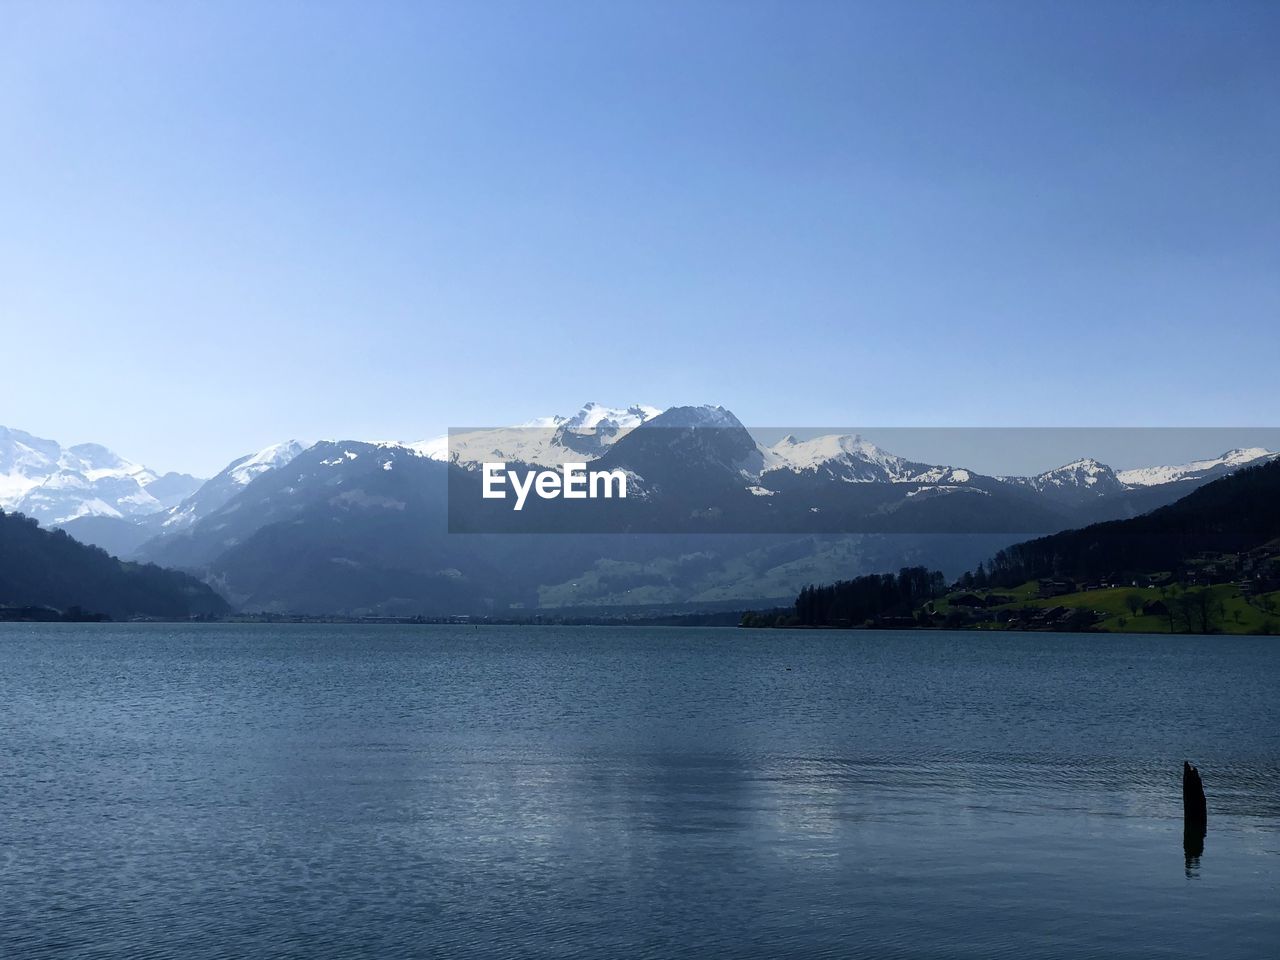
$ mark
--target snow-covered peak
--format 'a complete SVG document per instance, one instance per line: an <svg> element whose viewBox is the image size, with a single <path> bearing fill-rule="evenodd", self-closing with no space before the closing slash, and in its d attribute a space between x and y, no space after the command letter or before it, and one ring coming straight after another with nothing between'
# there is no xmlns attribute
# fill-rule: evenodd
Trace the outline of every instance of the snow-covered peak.
<svg viewBox="0 0 1280 960"><path fill-rule="evenodd" d="M106 477L134 477L143 487L156 480L156 474L140 464L125 459L104 446L94 443L85 443L72 446L64 450L59 462L64 469L76 470L92 481Z"/></svg>
<svg viewBox="0 0 1280 960"><path fill-rule="evenodd" d="M305 445L295 439L274 444L234 462L224 471L233 482L240 485L246 485L261 474L284 465L289 462L305 449Z"/></svg>
<svg viewBox="0 0 1280 960"><path fill-rule="evenodd" d="M637 404L624 409L605 406L594 402L587 402L576 414L568 418L550 418L561 420L556 425L575 431L599 429L603 425L612 425L618 432L626 432L662 413L658 408Z"/></svg>
<svg viewBox="0 0 1280 960"><path fill-rule="evenodd" d="M673 407L649 419L655 427L660 426L666 428L680 428L745 429L735 415L721 405L698 405Z"/></svg>
<svg viewBox="0 0 1280 960"><path fill-rule="evenodd" d="M438 461L447 461L449 457L448 442L448 435L427 440L402 444L407 448L419 456Z"/></svg>
<svg viewBox="0 0 1280 960"><path fill-rule="evenodd" d="M796 470L810 469L832 461L847 462L858 461L896 468L907 462L903 458L890 454L858 435L828 435L801 441L789 434L769 449L784 464Z"/></svg>
<svg viewBox="0 0 1280 960"><path fill-rule="evenodd" d="M768 469L787 469L797 472L823 472L847 482L935 482L955 475L955 482L969 482L970 476L967 471L912 462L886 451L857 434L832 434L804 440L788 435L771 447L762 449Z"/></svg>
<svg viewBox="0 0 1280 960"><path fill-rule="evenodd" d="M29 490L57 471L62 448L55 442L35 437L23 431L0 426L0 508L12 509Z"/></svg>
<svg viewBox="0 0 1280 960"><path fill-rule="evenodd" d="M1093 458L1085 457L1032 477L1001 477L1004 481L1028 487L1039 492L1056 491L1089 491L1093 493L1108 493L1121 489L1122 485L1111 467Z"/></svg>
<svg viewBox="0 0 1280 960"><path fill-rule="evenodd" d="M609 407L590 401L571 417L556 415L535 418L515 426L465 431L400 445L423 457L466 465L489 461L521 462L542 465L554 465L570 460L590 460L596 458L612 443L661 412L658 408L639 404L626 408Z"/></svg>
<svg viewBox="0 0 1280 960"><path fill-rule="evenodd" d="M308 447L295 439L274 444L233 461L214 477L165 513L161 528L163 535L189 528L220 509L259 476L286 465Z"/></svg>
<svg viewBox="0 0 1280 960"><path fill-rule="evenodd" d="M1243 466L1263 461L1280 455L1262 447L1235 448L1215 458L1192 461L1185 464L1132 469L1119 472L1117 476L1122 483L1134 487L1144 487L1190 479L1198 479L1212 472L1226 473Z"/></svg>
<svg viewBox="0 0 1280 960"><path fill-rule="evenodd" d="M140 516L161 510L166 505L145 489L158 480L157 474L144 466L122 457L100 444L85 443L63 448L57 441L36 437L22 430L0 427L0 508L19 511L47 524L63 523L80 516L91 515L119 517Z"/></svg>
<svg viewBox="0 0 1280 960"><path fill-rule="evenodd" d="M1093 458L1081 458L1041 474L1041 478L1048 478L1068 476L1099 477L1113 472L1110 467Z"/></svg>

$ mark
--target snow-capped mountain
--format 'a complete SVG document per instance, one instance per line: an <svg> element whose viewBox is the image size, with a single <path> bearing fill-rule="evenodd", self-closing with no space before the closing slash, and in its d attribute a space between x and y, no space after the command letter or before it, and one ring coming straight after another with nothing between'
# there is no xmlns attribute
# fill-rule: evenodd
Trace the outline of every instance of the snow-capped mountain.
<svg viewBox="0 0 1280 960"><path fill-rule="evenodd" d="M712 476L730 479L739 486L758 477L764 461L760 446L732 413L720 406L676 406L646 420L610 444L601 460L601 468L622 469L640 480L641 487L664 486L673 495L682 481L701 486Z"/></svg>
<svg viewBox="0 0 1280 960"><path fill-rule="evenodd" d="M799 473L810 473L846 483L877 483L961 485L986 480L1017 485L1041 493L1072 490L1088 490L1095 493L1116 492L1125 488L1110 467L1087 457L1030 477L985 477L967 468L914 462L888 452L856 434L852 435L826 435L802 442L789 435L771 447L761 448L770 469L784 469Z"/></svg>
<svg viewBox="0 0 1280 960"><path fill-rule="evenodd" d="M660 408L637 404L624 409L608 407L594 402L588 402L574 415L555 424L556 426L578 431L591 430L616 434L623 434L658 415L662 412Z"/></svg>
<svg viewBox="0 0 1280 960"><path fill-rule="evenodd" d="M618 439L662 412L659 408L639 404L624 408L609 407L589 401L572 416L555 415L535 418L515 426L459 432L419 442L398 444L428 458L468 466L488 461L520 462L548 466L560 464L568 460L591 460L600 456Z"/></svg>
<svg viewBox="0 0 1280 960"><path fill-rule="evenodd" d="M970 482L974 475L965 469L914 462L887 452L858 435L827 435L801 442L789 434L772 447L762 448L767 470L779 469L825 475L829 479L850 483L887 482L898 483L942 483L957 484Z"/></svg>
<svg viewBox="0 0 1280 960"><path fill-rule="evenodd" d="M1148 468L1119 472L1093 458L1083 458L1033 476L985 476L969 468L912 461L889 452L859 434L835 434L800 440L790 435L769 447L758 443L735 466L756 495L770 495L769 478L778 482L782 471L811 479L845 483L884 483L932 486L937 492L1006 485L1053 498L1093 498L1180 480L1215 477L1244 465L1278 455L1259 447L1231 451L1219 457L1178 466ZM711 406L675 408L685 420L693 416L698 422L678 423L670 417L653 424L661 410L643 404L621 409L592 402L571 416L538 417L516 427L471 431L403 445L423 456L468 467L489 459L549 466L572 460L595 460L639 425L743 428L725 408Z"/></svg>
<svg viewBox="0 0 1280 960"><path fill-rule="evenodd" d="M55 525L86 517L135 518L159 512L196 490L201 481L188 475L175 473L160 475L142 465L124 458L99 444L87 443L63 448L58 442L6 427L0 427L0 508L23 513L47 525Z"/></svg>
<svg viewBox="0 0 1280 960"><path fill-rule="evenodd" d="M1125 486L1111 467L1092 458L1083 458L1034 476L1028 477L1001 477L1002 481L1018 485L1042 494L1071 494L1086 493L1094 495L1104 495L1123 491Z"/></svg>
<svg viewBox="0 0 1280 960"><path fill-rule="evenodd" d="M591 545L558 539L523 555L518 572L509 540L484 556L446 531L445 503L476 501L476 513L448 517L447 529L598 534L625 532L683 535L727 533L798 536L888 533L921 536L944 534L1005 535L1050 532L1149 511L1183 496L1196 485L1272 454L1260 448L1232 452L1210 460L1118 474L1102 462L1085 458L1030 477L996 477L965 467L918 462L896 455L857 433L760 443L724 406L610 407L590 402L570 416L541 417L513 427L469 431L422 443L327 441L310 446L290 440L237 459L175 505L165 479L94 444L68 448L12 430L0 435L0 491L43 518L72 517L63 524L71 535L121 556L199 572L237 601L282 609L381 609L387 597L418 598L423 574L446 595L459 569L475 589L517 578L532 590L553 553L565 544L560 573L567 583L594 560ZM622 469L629 479L627 501L543 502L517 514L504 504L479 498L477 464L488 460L551 467L568 461L593 461L593 469ZM679 540L644 543L653 556L687 556Z"/></svg>
<svg viewBox="0 0 1280 960"><path fill-rule="evenodd" d="M255 479L263 474L286 465L305 449L306 445L296 440L290 440L271 445L255 453L243 456L235 460L180 503L170 508L157 523L157 533L168 534L187 529L204 517L219 509Z"/></svg>
<svg viewBox="0 0 1280 960"><path fill-rule="evenodd" d="M1116 475L1122 483L1130 487L1145 487L1221 475L1247 465L1255 465L1280 457L1280 453L1273 452L1261 447L1232 449L1215 458L1193 461L1180 465L1148 467L1121 471Z"/></svg>
<svg viewBox="0 0 1280 960"><path fill-rule="evenodd" d="M403 526L405 504L437 503L440 519L431 533L444 532L443 520L446 465L422 456L405 445L377 442L323 440L304 448L295 442L271 447L280 463L259 472L246 483L235 482L240 467L254 457L236 461L203 487L197 504L191 497L177 523L164 527L136 550L136 558L178 568L200 569L221 553L237 548L263 528L286 521L291 524L319 509L328 517L340 516L348 523L337 535L355 538L370 535L364 524L379 517L378 535L394 541L427 539L425 530ZM272 459L260 456L259 463ZM276 575L268 569L263 576Z"/></svg>

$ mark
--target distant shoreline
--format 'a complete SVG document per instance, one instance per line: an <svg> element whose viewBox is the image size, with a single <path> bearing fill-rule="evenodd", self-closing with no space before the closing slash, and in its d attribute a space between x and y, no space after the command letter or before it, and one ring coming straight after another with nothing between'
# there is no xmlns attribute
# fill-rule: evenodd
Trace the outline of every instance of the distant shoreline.
<svg viewBox="0 0 1280 960"><path fill-rule="evenodd" d="M79 621L13 620L0 621L0 632L8 624L28 626L32 624L66 626L229 626L322 626L326 625L375 627L418 626L563 628L568 627L703 629L709 628L757 633L778 632L819 632L1030 636L1057 635L1108 637L1118 639L1129 637L1157 637L1219 639L1227 637L1280 637L1280 634L1222 632L1218 633L1143 631L1070 630L1062 629L1013 630L978 628L799 625L760 627L745 627L735 623L677 623L630 620L536 621L528 620L477 620L463 622L445 618L426 618L419 620L407 620L317 617L313 618L282 618L274 620L243 618L226 618L214 620L167 619Z"/></svg>

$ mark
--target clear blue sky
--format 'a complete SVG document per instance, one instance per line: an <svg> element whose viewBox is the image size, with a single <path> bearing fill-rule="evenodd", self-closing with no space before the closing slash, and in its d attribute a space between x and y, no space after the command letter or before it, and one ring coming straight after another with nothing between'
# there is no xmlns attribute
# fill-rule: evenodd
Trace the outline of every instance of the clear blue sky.
<svg viewBox="0 0 1280 960"><path fill-rule="evenodd" d="M289 436L422 439L457 424L504 423L599 402L721 402L750 424L1274 424L1280 406L1280 5L1272 3L608 3L9 3L0 15L0 326L4 350L0 422L68 442L96 440L157 467L211 473L233 456Z"/></svg>

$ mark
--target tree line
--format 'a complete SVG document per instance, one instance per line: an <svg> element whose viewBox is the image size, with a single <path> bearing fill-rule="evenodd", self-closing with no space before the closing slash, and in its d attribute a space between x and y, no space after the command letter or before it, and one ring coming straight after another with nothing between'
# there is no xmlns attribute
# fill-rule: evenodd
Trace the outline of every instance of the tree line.
<svg viewBox="0 0 1280 960"><path fill-rule="evenodd" d="M743 615L743 626L857 626L890 618L911 617L928 601L941 596L947 591L943 573L918 566L902 568L897 574L873 574L819 586L810 585L801 590L791 609Z"/></svg>

